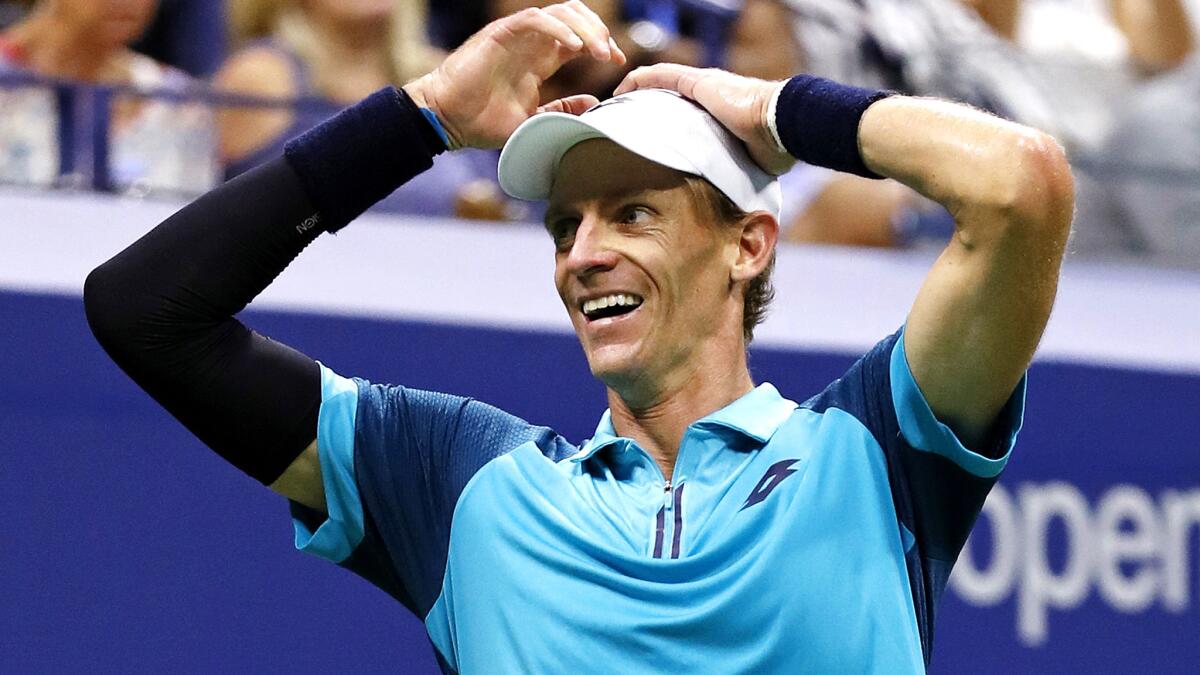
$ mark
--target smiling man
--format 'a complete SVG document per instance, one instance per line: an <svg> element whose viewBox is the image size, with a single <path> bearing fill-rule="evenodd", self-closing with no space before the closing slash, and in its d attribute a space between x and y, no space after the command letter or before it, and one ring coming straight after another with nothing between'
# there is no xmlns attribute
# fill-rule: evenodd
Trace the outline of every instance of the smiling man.
<svg viewBox="0 0 1200 675"><path fill-rule="evenodd" d="M1007 461L1023 413L1024 375L1051 309L1072 209L1071 177L1058 144L1039 133L951 103L894 96L800 75L780 84L668 64L635 71L605 105L585 96L556 101L534 116L540 84L571 57L623 60L603 25L582 3L570 2L501 19L473 38L436 71L400 89L383 90L289 145L284 157L223 186L179 212L90 275L84 292L88 318L100 342L128 374L220 455L292 501L297 546L361 574L420 616L447 672L921 672L931 657L935 606L985 496ZM609 406L582 446L475 400L346 377L248 329L232 318L318 235L338 230L449 147L495 147L507 141L500 161L500 183L514 196L549 200L545 226L555 242L555 283L593 373L607 386ZM769 301L780 197L774 177L796 159L860 175L894 178L949 207L959 227L914 302L906 323L822 392L800 405L750 378L745 351Z"/></svg>
<svg viewBox="0 0 1200 675"><path fill-rule="evenodd" d="M594 375L608 386L610 411L620 429L656 458L667 480L674 470L673 456L689 423L753 390L745 350L770 298L769 269L773 261L781 197L778 182L752 161L741 142L701 107L674 92L656 89L623 94L578 116L551 112L530 119L508 141L500 162L501 186L517 197L549 200L544 222L556 246L556 285Z"/></svg>

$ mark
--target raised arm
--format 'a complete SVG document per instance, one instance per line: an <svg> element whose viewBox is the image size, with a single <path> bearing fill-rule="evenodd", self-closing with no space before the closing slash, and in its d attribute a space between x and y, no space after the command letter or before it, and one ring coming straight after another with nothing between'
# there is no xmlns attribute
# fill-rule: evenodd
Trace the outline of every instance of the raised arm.
<svg viewBox="0 0 1200 675"><path fill-rule="evenodd" d="M1073 211L1073 182L1062 148L1049 136L964 106L935 100L895 97L874 102L862 117L858 137L864 163L878 174L898 180L946 207L954 215L957 230L927 276L908 317L905 339L909 367L932 409L968 446L980 442L1031 361L1050 314Z"/></svg>
<svg viewBox="0 0 1200 675"><path fill-rule="evenodd" d="M400 89L386 88L290 143L283 157L238 177L185 207L89 275L84 292L88 320L99 342L123 371L224 459L293 500L323 511L325 503L316 435L322 376L314 360L248 329L233 317L258 295L319 233L338 231L375 202L432 164L432 157L447 146L496 147L537 108L541 84L564 63L585 51L595 59L625 61L601 21L579 1L526 11L489 24L430 74ZM553 102L542 108L578 112L596 101L586 95Z"/></svg>
<svg viewBox="0 0 1200 675"><path fill-rule="evenodd" d="M1048 320L1073 211L1073 181L1061 147L1047 135L964 106L943 101L887 95L802 76L785 83L756 80L718 71L663 64L633 71L617 92L642 87L667 87L698 101L744 141L753 157L766 169L782 174L795 158L869 177L891 177L943 205L955 216L957 230L929 273L909 315L904 339L911 373L936 416L951 427L968 446L981 442L1028 366Z"/></svg>

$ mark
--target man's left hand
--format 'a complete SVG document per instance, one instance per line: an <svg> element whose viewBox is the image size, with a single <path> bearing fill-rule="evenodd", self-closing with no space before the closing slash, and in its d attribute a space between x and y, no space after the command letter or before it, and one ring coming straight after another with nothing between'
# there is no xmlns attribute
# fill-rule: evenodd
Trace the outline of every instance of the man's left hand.
<svg viewBox="0 0 1200 675"><path fill-rule="evenodd" d="M618 95L634 90L648 88L662 88L675 91L701 105L745 144L752 159L770 174L779 175L790 169L797 160L780 150L769 129L767 114L770 100L784 83L755 79L712 68L706 69L664 63L635 69L626 77L615 91Z"/></svg>

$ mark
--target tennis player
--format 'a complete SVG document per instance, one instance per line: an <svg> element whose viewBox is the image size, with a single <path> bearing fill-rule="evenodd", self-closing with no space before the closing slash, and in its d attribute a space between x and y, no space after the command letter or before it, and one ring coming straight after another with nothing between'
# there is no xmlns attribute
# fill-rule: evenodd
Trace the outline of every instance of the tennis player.
<svg viewBox="0 0 1200 675"><path fill-rule="evenodd" d="M624 60L601 21L579 1L501 18L470 40L432 73L399 89L384 89L288 145L285 156L220 187L174 215L91 274L84 289L88 318L102 346L135 381L221 456L291 500L297 546L366 577L423 619L444 670L463 673L922 672L931 656L935 610L949 573L988 492L1008 458L1023 415L1024 375L1050 312L1072 211L1072 181L1062 150L1046 135L956 104L849 87L808 76L768 83L718 71L663 65L634 71L609 102L582 96L553 102L536 115L540 84L570 58ZM500 146L500 180L511 195L548 200L546 227L555 244L555 283L594 374L607 386L609 406L591 439L580 445L473 399L351 379L247 328L232 318L322 232L335 232L449 148ZM958 230L932 268L904 323L819 394L799 405L748 373L745 349L769 299L780 198L776 175L797 159L867 177L891 177L947 206Z"/></svg>

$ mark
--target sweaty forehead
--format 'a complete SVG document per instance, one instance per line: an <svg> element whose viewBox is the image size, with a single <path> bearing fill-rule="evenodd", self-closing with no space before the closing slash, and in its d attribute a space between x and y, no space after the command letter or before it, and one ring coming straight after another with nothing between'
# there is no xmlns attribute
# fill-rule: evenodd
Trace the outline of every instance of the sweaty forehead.
<svg viewBox="0 0 1200 675"><path fill-rule="evenodd" d="M653 162L627 150L607 139L590 139L577 144L566 152L559 164L552 183L549 200L552 205L564 206L586 200L618 197L627 194L658 190L668 190L683 186L685 174Z"/></svg>

